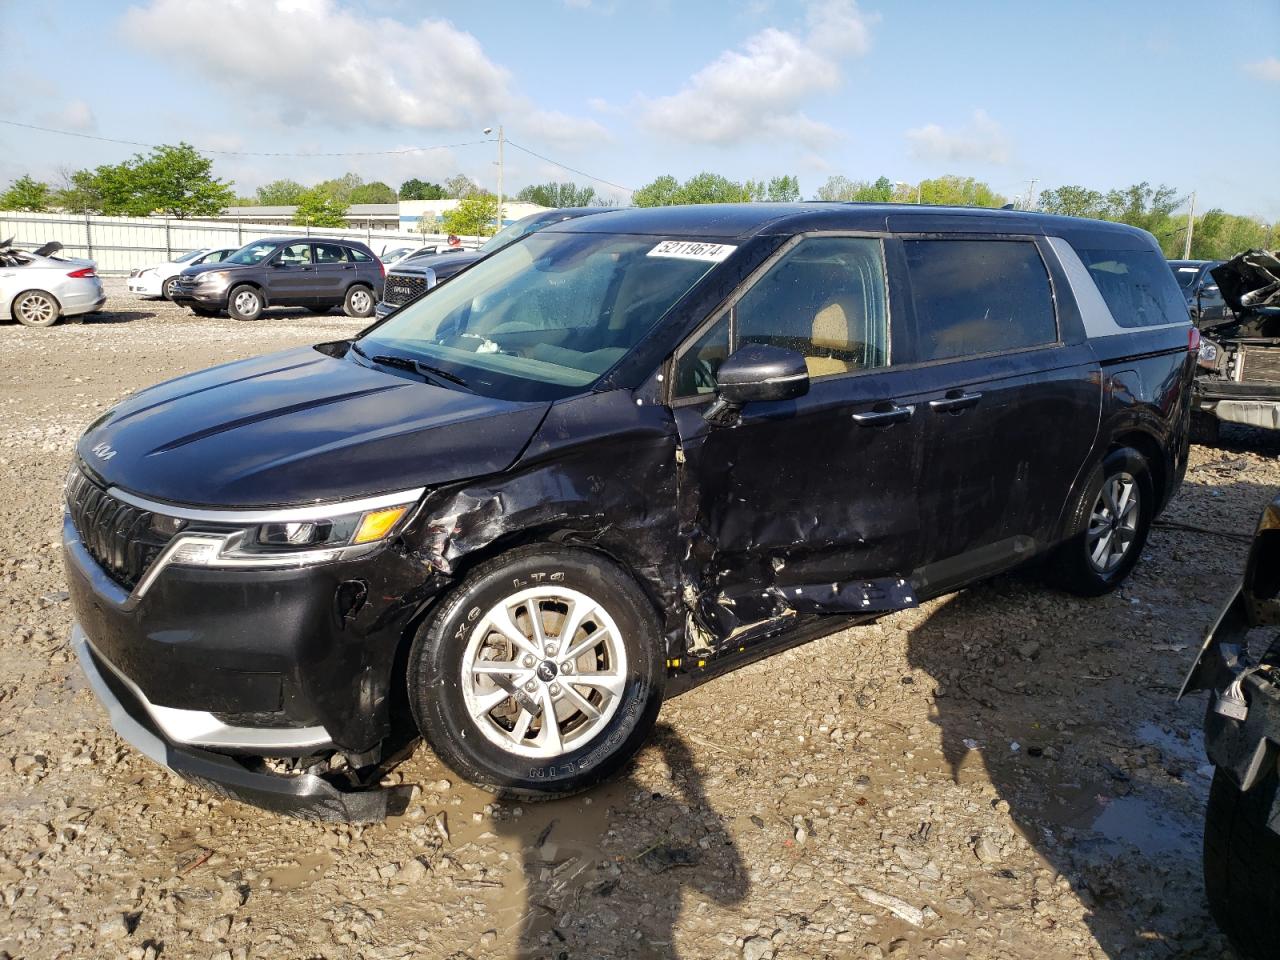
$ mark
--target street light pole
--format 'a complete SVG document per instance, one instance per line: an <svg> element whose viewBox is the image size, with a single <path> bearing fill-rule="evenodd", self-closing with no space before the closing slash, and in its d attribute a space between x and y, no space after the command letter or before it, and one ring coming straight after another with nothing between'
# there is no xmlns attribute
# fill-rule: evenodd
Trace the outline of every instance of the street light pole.
<svg viewBox="0 0 1280 960"><path fill-rule="evenodd" d="M1191 248L1194 223L1195 202L1196 196L1194 190L1190 198L1190 203L1185 240L1184 245L1183 259L1190 259Z"/></svg>
<svg viewBox="0 0 1280 960"><path fill-rule="evenodd" d="M498 169L497 184L498 211L496 229L501 230L504 224L503 213L504 194L503 189L504 160L503 156L504 140L504 130L501 124L497 127L498 158L497 163ZM493 128L484 128L484 134L488 135L493 132Z"/></svg>

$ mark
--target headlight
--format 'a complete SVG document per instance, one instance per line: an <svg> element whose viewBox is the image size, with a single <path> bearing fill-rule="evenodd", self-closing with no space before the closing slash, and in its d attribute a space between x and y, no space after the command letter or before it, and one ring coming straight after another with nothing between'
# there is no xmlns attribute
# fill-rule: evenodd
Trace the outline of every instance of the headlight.
<svg viewBox="0 0 1280 960"><path fill-rule="evenodd" d="M342 546L372 543L383 539L393 530L408 511L409 504L349 515L331 520L299 521L263 524L257 528L256 540L258 544L271 547L293 548L321 546Z"/></svg>
<svg viewBox="0 0 1280 960"><path fill-rule="evenodd" d="M205 272L196 276L196 283L227 282L227 274L224 272Z"/></svg>
<svg viewBox="0 0 1280 960"><path fill-rule="evenodd" d="M1218 345L1207 339L1202 338L1200 342L1197 361L1198 365L1205 369L1216 370L1220 352Z"/></svg>

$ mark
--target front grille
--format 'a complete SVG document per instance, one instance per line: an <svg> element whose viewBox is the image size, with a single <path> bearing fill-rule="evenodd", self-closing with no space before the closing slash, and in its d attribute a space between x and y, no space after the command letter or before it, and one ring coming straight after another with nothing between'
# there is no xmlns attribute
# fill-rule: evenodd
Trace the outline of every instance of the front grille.
<svg viewBox="0 0 1280 960"><path fill-rule="evenodd" d="M1241 366L1240 381L1280 383L1280 347L1257 346L1245 344L1241 349Z"/></svg>
<svg viewBox="0 0 1280 960"><path fill-rule="evenodd" d="M383 298L384 302L393 305L401 305L415 298L427 290L427 279L423 276L390 272L385 279L384 294Z"/></svg>
<svg viewBox="0 0 1280 960"><path fill-rule="evenodd" d="M77 468L68 479L66 490L66 503L74 526L85 549L110 577L127 589L134 588L172 536L152 530L153 514L119 500Z"/></svg>
<svg viewBox="0 0 1280 960"><path fill-rule="evenodd" d="M195 278L180 276L173 281L175 292L182 293L191 293L195 286Z"/></svg>

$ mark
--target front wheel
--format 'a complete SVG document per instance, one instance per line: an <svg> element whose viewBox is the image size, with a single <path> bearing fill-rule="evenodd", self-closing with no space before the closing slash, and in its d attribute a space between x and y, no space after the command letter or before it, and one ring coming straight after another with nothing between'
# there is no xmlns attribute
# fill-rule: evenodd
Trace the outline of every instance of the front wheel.
<svg viewBox="0 0 1280 960"><path fill-rule="evenodd" d="M243 285L232 289L228 301L228 312L233 319L244 321L253 321L259 319L265 306L261 291L251 286Z"/></svg>
<svg viewBox="0 0 1280 960"><path fill-rule="evenodd" d="M1268 823L1277 796L1278 778L1274 768L1245 794L1221 769L1215 771L1208 803L1204 836L1203 861L1206 893L1214 920L1241 956L1250 960L1262 960L1275 955L1275 919L1280 910L1280 838Z"/></svg>
<svg viewBox="0 0 1280 960"><path fill-rule="evenodd" d="M41 290L23 292L12 304L12 314L20 324L31 327L49 327L56 323L60 316L61 310L59 303L51 294Z"/></svg>
<svg viewBox="0 0 1280 960"><path fill-rule="evenodd" d="M177 277L170 277L164 281L161 292L162 298L169 301L173 300L176 291L176 287L178 279Z"/></svg>
<svg viewBox="0 0 1280 960"><path fill-rule="evenodd" d="M376 306L372 290L364 285L354 285L347 292L344 299L343 310L346 315L353 318L363 319L372 315Z"/></svg>
<svg viewBox="0 0 1280 960"><path fill-rule="evenodd" d="M1155 508L1155 493L1146 462L1136 450L1125 446L1111 450L1096 468L1075 504L1068 522L1068 537L1058 548L1051 570L1054 580L1066 591L1083 596L1098 596L1114 590L1127 578L1136 564L1147 539Z"/></svg>
<svg viewBox="0 0 1280 960"><path fill-rule="evenodd" d="M407 681L410 706L421 733L438 756L462 777L495 792L520 796L555 796L586 789L613 773L639 748L653 726L663 695L665 671L661 632L652 606L632 578L605 558L589 552L549 545L522 547L477 567L420 628L410 651Z"/></svg>

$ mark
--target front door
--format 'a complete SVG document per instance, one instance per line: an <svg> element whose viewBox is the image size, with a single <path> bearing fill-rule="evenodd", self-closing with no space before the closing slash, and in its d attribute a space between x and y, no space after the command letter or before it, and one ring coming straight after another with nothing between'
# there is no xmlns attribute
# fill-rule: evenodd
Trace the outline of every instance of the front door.
<svg viewBox="0 0 1280 960"><path fill-rule="evenodd" d="M317 242L313 245L314 251L316 286L316 299L323 304L337 304L342 302L346 286L356 277L356 264L348 259L348 249L338 244Z"/></svg>
<svg viewBox="0 0 1280 960"><path fill-rule="evenodd" d="M881 238L821 235L800 238L777 255L731 304L680 351L673 366L673 403L680 440L682 535L688 540L683 575L709 646L796 613L871 612L914 604L904 579L918 562L921 534L915 496L923 419L912 373L894 366L897 343L889 302ZM795 350L804 355L811 379L809 392L796 400L747 404L736 425L713 425L705 419L718 366L733 349L749 343L767 343Z"/></svg>
<svg viewBox="0 0 1280 960"><path fill-rule="evenodd" d="M312 244L308 241L301 241L281 247L270 268L268 297L273 305L286 305L303 306L312 304L316 298L316 273L312 255Z"/></svg>

